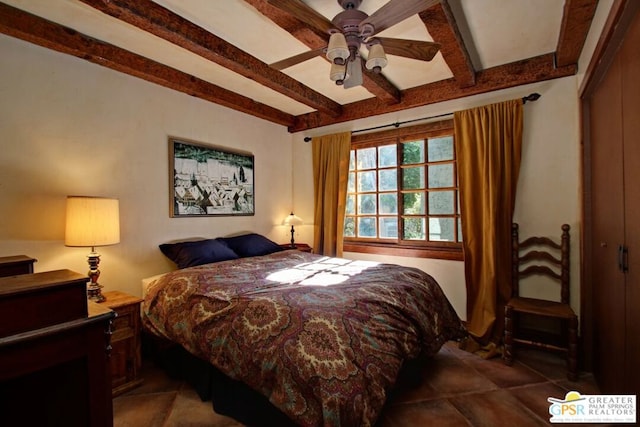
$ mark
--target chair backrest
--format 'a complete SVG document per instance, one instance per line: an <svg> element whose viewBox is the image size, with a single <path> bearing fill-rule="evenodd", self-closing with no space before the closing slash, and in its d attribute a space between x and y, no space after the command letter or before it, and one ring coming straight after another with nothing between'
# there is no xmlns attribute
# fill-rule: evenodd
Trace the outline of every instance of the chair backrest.
<svg viewBox="0 0 640 427"><path fill-rule="evenodd" d="M522 241L519 240L519 227L517 223L512 223L512 278L513 296L519 296L519 280L529 276L537 275L545 276L557 280L560 284L560 299L562 303L569 304L570 300L570 237L569 232L570 226L563 223L560 244L547 237L530 237Z"/></svg>

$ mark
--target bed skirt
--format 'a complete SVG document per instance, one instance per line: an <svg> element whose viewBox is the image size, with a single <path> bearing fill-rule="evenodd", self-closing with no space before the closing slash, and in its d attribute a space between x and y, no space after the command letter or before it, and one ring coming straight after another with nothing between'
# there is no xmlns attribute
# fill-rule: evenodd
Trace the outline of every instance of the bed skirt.
<svg viewBox="0 0 640 427"><path fill-rule="evenodd" d="M269 402L267 398L239 381L231 379L209 363L191 354L178 344L168 342L144 333L142 342L145 358L151 360L172 378L186 381L197 393L202 401L211 401L214 411L218 414L228 416L248 426L257 427L296 427L295 423Z"/></svg>

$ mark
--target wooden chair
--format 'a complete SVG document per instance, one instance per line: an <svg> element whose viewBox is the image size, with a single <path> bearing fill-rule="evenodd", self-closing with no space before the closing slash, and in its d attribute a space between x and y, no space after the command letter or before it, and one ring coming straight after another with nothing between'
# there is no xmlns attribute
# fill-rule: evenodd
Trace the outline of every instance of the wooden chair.
<svg viewBox="0 0 640 427"><path fill-rule="evenodd" d="M577 378L577 335L578 323L577 316L570 306L570 226L566 224L562 225L562 233L560 245L547 237L531 237L519 242L518 224L514 223L512 227L512 278L513 294L505 309L504 361L508 365L512 365L514 343L526 344L548 349L565 351L567 355L568 378L574 382ZM520 296L520 280L533 275L544 276L543 285L560 283L560 301L553 301ZM562 327L558 339L553 343L547 334L522 330L520 326L521 313L536 319L545 318L555 318Z"/></svg>

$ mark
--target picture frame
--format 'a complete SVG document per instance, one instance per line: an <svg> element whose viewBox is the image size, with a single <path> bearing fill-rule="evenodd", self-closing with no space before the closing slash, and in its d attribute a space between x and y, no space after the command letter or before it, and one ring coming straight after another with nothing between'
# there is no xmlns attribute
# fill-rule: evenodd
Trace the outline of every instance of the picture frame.
<svg viewBox="0 0 640 427"><path fill-rule="evenodd" d="M170 216L175 218L188 217L232 216L255 216L254 171L254 158L253 154L178 138L169 137L169 146Z"/></svg>

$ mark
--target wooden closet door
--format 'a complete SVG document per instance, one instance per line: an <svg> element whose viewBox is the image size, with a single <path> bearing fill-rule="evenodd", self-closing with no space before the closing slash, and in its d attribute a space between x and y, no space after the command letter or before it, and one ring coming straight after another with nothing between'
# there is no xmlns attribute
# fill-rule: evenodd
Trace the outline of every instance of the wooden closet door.
<svg viewBox="0 0 640 427"><path fill-rule="evenodd" d="M635 18L628 31L620 51L621 64L623 128L624 148L623 154L624 170L625 244L628 249L628 268L625 285L626 295L626 355L625 374L626 384L624 392L632 394L640 395L640 50L640 13L637 13Z"/></svg>
<svg viewBox="0 0 640 427"><path fill-rule="evenodd" d="M619 246L624 240L623 152L621 70L620 61L616 57L598 88L592 96L590 112L592 197L592 266L594 333L594 373L603 392L620 394L625 374L621 368L625 363L625 298L624 275L618 268Z"/></svg>

